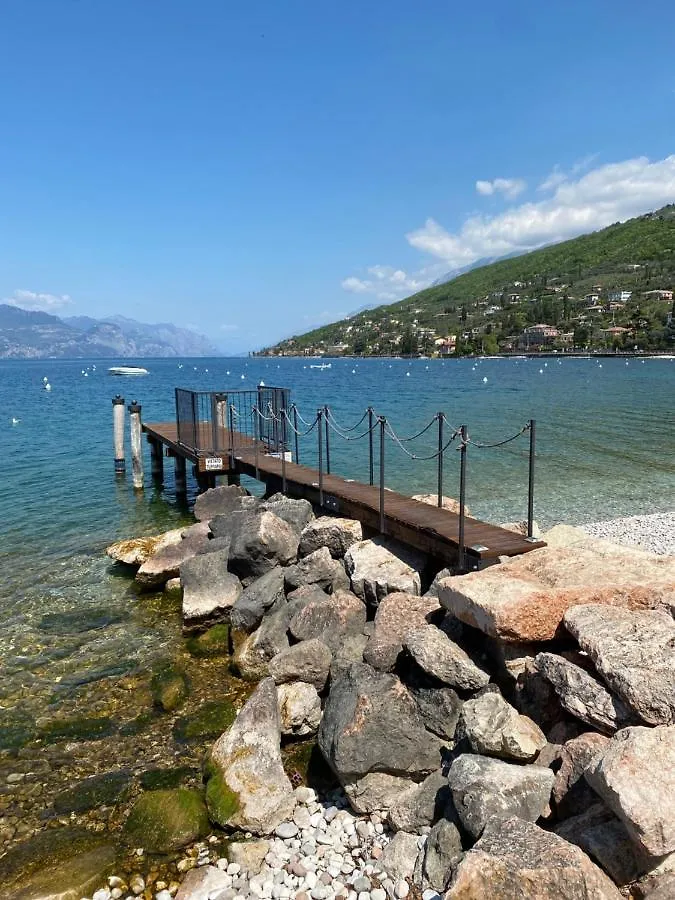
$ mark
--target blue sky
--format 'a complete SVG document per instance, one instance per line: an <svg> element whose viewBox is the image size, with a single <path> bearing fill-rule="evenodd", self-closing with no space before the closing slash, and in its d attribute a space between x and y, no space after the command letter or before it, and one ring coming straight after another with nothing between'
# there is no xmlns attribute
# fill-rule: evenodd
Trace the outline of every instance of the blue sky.
<svg viewBox="0 0 675 900"><path fill-rule="evenodd" d="M675 200L675 52L675 4L656 2L485 3L275 0L199 0L6 0L0 30L0 299L61 314L124 315L197 327L227 351L251 349L372 303L398 299L460 265L575 235Z"/></svg>

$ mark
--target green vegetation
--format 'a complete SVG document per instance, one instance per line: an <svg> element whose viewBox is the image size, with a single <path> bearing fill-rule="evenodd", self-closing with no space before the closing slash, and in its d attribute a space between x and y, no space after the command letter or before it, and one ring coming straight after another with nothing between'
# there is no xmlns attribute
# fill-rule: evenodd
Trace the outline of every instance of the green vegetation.
<svg viewBox="0 0 675 900"><path fill-rule="evenodd" d="M202 657L208 657L222 655L229 655L230 646L229 625L224 623L213 625L204 633L194 637L189 638L186 643L187 649L193 656Z"/></svg>
<svg viewBox="0 0 675 900"><path fill-rule="evenodd" d="M488 353L521 349L619 349L662 350L675 348L674 299L656 295L656 290L671 291L675 285L675 204L588 235L478 268L443 284L429 288L396 303L367 310L336 323L296 336L265 350L263 354L306 355L340 353L359 355L414 355ZM543 322L557 330L538 346L536 335L522 335L526 328ZM614 299L611 295L625 290L631 297ZM455 336L442 350L436 342Z"/></svg>

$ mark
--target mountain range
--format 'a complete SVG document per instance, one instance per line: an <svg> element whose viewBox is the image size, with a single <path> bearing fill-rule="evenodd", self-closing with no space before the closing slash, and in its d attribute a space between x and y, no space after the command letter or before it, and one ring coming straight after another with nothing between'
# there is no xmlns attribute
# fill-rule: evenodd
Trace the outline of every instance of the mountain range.
<svg viewBox="0 0 675 900"><path fill-rule="evenodd" d="M0 304L0 358L131 358L154 357L198 357L223 355L205 337L189 329L181 328L169 323L146 324L121 316L112 316L101 320L85 316L58 317L44 312L29 311L13 305Z"/></svg>

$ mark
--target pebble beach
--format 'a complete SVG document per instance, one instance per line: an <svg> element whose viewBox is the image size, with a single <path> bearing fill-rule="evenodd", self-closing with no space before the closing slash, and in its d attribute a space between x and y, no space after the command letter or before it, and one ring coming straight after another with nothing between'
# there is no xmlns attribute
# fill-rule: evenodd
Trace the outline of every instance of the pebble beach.
<svg viewBox="0 0 675 900"><path fill-rule="evenodd" d="M610 520L586 524L581 526L587 534L614 543L627 546L636 546L646 551L660 555L675 555L675 512L663 513L618 518Z"/></svg>

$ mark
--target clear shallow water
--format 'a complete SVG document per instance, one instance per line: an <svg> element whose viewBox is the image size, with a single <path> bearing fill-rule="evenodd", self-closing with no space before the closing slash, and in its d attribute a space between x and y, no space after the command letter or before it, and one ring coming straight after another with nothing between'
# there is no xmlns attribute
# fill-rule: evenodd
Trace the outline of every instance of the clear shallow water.
<svg viewBox="0 0 675 900"><path fill-rule="evenodd" d="M254 388L258 382L289 387L305 418L311 418L319 405L330 404L338 423L352 425L370 403L404 436L420 429L437 410L444 410L452 424L467 423L474 440L493 441L515 433L531 416L537 420L537 462L536 517L543 526L562 520L577 523L675 508L675 362L662 360L480 360L335 360L329 370L310 369L311 360L214 359L197 361L143 360L151 374L137 379L111 378L105 362L67 361L0 361L0 461L2 465L0 520L0 711L39 709L64 681L69 683L93 668L134 666L161 652L176 636L176 623L150 611L147 600L139 599L101 554L104 547L116 539L165 530L187 521L186 512L175 504L171 461L165 460L166 485L161 493L149 484L143 494L134 494L129 479L115 481L112 462L111 399L117 391L142 403L145 421L173 419L173 390L176 385L205 390ZM527 436L498 450L469 449L468 501L475 515L495 522L525 518L527 497ZM413 462L387 442L386 485L404 492L433 492L437 488L434 463ZM58 612L105 607L116 622L70 635L47 629L45 617ZM351 477L368 478L367 440L348 444L331 434L332 471ZM449 450L445 465L445 494L457 495L458 455ZM301 462L316 464L315 435L301 443ZM434 450L437 436L432 429L414 448L421 456ZM43 375L53 384L50 394L42 388Z"/></svg>

